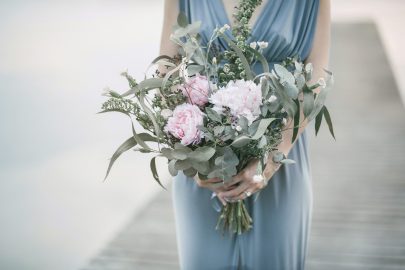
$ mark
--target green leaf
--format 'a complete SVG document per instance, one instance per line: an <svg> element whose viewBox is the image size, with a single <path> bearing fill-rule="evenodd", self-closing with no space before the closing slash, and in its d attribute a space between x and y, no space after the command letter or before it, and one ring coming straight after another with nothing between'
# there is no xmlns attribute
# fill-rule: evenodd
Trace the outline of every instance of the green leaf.
<svg viewBox="0 0 405 270"><path fill-rule="evenodd" d="M197 173L197 172L194 168L190 167L189 169L183 171L186 176L190 177L194 177Z"/></svg>
<svg viewBox="0 0 405 270"><path fill-rule="evenodd" d="M323 114L323 109L321 109L321 110L317 115L315 119L315 135L317 135L319 131L319 129L321 125Z"/></svg>
<svg viewBox="0 0 405 270"><path fill-rule="evenodd" d="M327 74L327 76L325 80L326 82L326 87L322 89L321 90L317 96L316 96L314 104L314 108L310 115L306 118L308 118L308 121L310 121L316 117L324 105L326 97L330 90L333 85L333 81L334 79L333 75L330 71L326 70L325 71Z"/></svg>
<svg viewBox="0 0 405 270"><path fill-rule="evenodd" d="M258 59L262 65L263 71L263 73L268 73L269 71L269 65L267 60L261 53L254 49L250 47L247 48L249 52L253 53L257 60Z"/></svg>
<svg viewBox="0 0 405 270"><path fill-rule="evenodd" d="M196 74L197 73L199 73L204 70L204 66L200 65L196 65L194 64L192 65L188 65L187 70L188 76L192 76Z"/></svg>
<svg viewBox="0 0 405 270"><path fill-rule="evenodd" d="M174 158L179 160L183 160L187 159L188 155L191 151L191 149L187 148L183 148L181 149L176 149L172 150L172 153L171 153Z"/></svg>
<svg viewBox="0 0 405 270"><path fill-rule="evenodd" d="M221 123L222 122L222 118L221 115L216 112L216 111L209 107L207 107L206 106L205 111L207 114L208 118L212 120L213 121Z"/></svg>
<svg viewBox="0 0 405 270"><path fill-rule="evenodd" d="M305 87L303 93L304 97L303 104L303 112L305 117L308 117L311 113L314 108L314 97L313 92L309 90Z"/></svg>
<svg viewBox="0 0 405 270"><path fill-rule="evenodd" d="M283 84L282 84L288 96L294 99L296 99L298 97L299 91L295 84L285 83Z"/></svg>
<svg viewBox="0 0 405 270"><path fill-rule="evenodd" d="M284 159L280 161L281 163L286 164L295 164L296 162L294 160L290 159Z"/></svg>
<svg viewBox="0 0 405 270"><path fill-rule="evenodd" d="M246 145L253 140L249 137L245 135L243 135L241 136L236 138L231 144L233 147L239 148L242 147Z"/></svg>
<svg viewBox="0 0 405 270"><path fill-rule="evenodd" d="M324 107L323 105L323 113L326 121L328 125L329 130L333 138L336 140L333 129L332 121L328 110L325 105Z"/></svg>
<svg viewBox="0 0 405 270"><path fill-rule="evenodd" d="M275 64L274 66L274 70L275 70L280 79L280 83L284 85L284 82L291 85L295 85L295 80L294 75L290 72L283 66L279 64Z"/></svg>
<svg viewBox="0 0 405 270"><path fill-rule="evenodd" d="M304 75L300 73L300 74L296 76L296 81L298 89L302 89L305 85L306 82L305 77Z"/></svg>
<svg viewBox="0 0 405 270"><path fill-rule="evenodd" d="M191 166L196 169L199 173L206 175L210 172L210 169L209 162L199 162L191 160Z"/></svg>
<svg viewBox="0 0 405 270"><path fill-rule="evenodd" d="M248 129L248 124L249 122L247 118L243 116L240 116L238 120L238 125L241 127L243 131L247 131Z"/></svg>
<svg viewBox="0 0 405 270"><path fill-rule="evenodd" d="M214 131L214 135L217 136L219 136L222 132L223 134L223 132L225 128L224 126L215 126L213 130Z"/></svg>
<svg viewBox="0 0 405 270"><path fill-rule="evenodd" d="M132 128L133 136L137 143L142 147L148 150L154 150L152 149L151 149L137 133L136 133L133 122L132 123L132 119L131 118L131 122Z"/></svg>
<svg viewBox="0 0 405 270"><path fill-rule="evenodd" d="M173 154L172 156L172 152L173 150L169 148L161 148L161 150L160 151L162 155L166 157L166 158L170 160L174 159Z"/></svg>
<svg viewBox="0 0 405 270"><path fill-rule="evenodd" d="M267 97L267 95L270 89L270 86L267 78L264 76L263 78L262 76L261 83L261 87L262 97Z"/></svg>
<svg viewBox="0 0 405 270"><path fill-rule="evenodd" d="M159 178L156 167L156 157L153 157L150 162L150 167L154 178L160 186L164 188L166 190L167 190L162 184Z"/></svg>
<svg viewBox="0 0 405 270"><path fill-rule="evenodd" d="M207 146L202 146L204 147L200 147L193 151L189 153L188 154L188 158L194 161L201 161L199 162L208 161L215 153L215 149L211 147Z"/></svg>
<svg viewBox="0 0 405 270"><path fill-rule="evenodd" d="M190 168L191 167L191 163L187 160L177 160L174 165L175 169L178 170L185 170Z"/></svg>
<svg viewBox="0 0 405 270"><path fill-rule="evenodd" d="M294 103L295 101L297 107L297 111L294 117L294 123L292 139L292 143L294 143L294 142L297 137L299 129L300 121L300 102L298 100L294 100Z"/></svg>
<svg viewBox="0 0 405 270"><path fill-rule="evenodd" d="M130 137L123 143L122 143L114 153L111 158L109 164L104 180L105 181L109 174L112 167L114 163L118 158L121 154L129 150L133 147L137 145L137 143L134 137Z"/></svg>
<svg viewBox="0 0 405 270"><path fill-rule="evenodd" d="M284 153L280 152L282 151L278 151L274 153L272 158L273 162L277 163L283 161L281 160L285 159Z"/></svg>
<svg viewBox="0 0 405 270"><path fill-rule="evenodd" d="M267 130L268 126L277 118L264 118L266 119L261 119L259 123L258 127L253 137L252 138L253 140L257 140L264 135L264 134Z"/></svg>
<svg viewBox="0 0 405 270"><path fill-rule="evenodd" d="M262 136L257 146L257 147L261 149L262 148L266 146L267 145L267 141L266 136Z"/></svg>
<svg viewBox="0 0 405 270"><path fill-rule="evenodd" d="M277 96L280 100L283 107L287 112L290 117L292 117L295 115L297 108L295 103L291 97L287 95L287 94L284 90L284 88L277 79L274 74L270 74L269 76L277 94Z"/></svg>
<svg viewBox="0 0 405 270"><path fill-rule="evenodd" d="M173 159L168 163L168 168L169 172L172 176L176 176L178 174L178 170L175 168L175 164L177 160Z"/></svg>
<svg viewBox="0 0 405 270"><path fill-rule="evenodd" d="M180 12L177 18L177 22L179 26L184 28L187 27L188 23L188 21L187 17L184 12Z"/></svg>

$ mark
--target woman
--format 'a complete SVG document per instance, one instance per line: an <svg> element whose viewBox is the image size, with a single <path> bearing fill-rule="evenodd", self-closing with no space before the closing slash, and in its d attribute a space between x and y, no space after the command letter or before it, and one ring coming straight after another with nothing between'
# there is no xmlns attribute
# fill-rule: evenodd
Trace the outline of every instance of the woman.
<svg viewBox="0 0 405 270"><path fill-rule="evenodd" d="M205 181L189 178L180 172L173 180L173 202L175 215L180 264L182 268L187 270L234 269L280 269L285 270L304 269L312 207L311 170L308 155L308 135L304 123L295 142L291 143L292 133L290 128L283 135L283 141L278 149L298 163L279 167L269 159L264 173L265 181L259 182L253 180L253 176L256 172L257 161L253 161L241 172L233 178L229 185L212 186L221 179L210 179ZM330 0L264 0L251 17L252 33L251 41L267 41L269 46L264 53L271 65L293 55L299 54L302 59L314 65L314 81L325 75L322 69L328 67L330 30ZM232 25L233 7L238 4L238 0L166 0L160 54L175 55L177 51L176 45L170 41L169 37L179 11L183 11L191 21L202 21L201 35L203 40L207 40L215 27L227 24ZM212 203L211 192L215 192L219 200L224 204L241 199L246 200L247 207L253 219L253 229L241 235L222 235L215 227L219 214ZM260 190L260 195L254 203L254 196L248 196Z"/></svg>

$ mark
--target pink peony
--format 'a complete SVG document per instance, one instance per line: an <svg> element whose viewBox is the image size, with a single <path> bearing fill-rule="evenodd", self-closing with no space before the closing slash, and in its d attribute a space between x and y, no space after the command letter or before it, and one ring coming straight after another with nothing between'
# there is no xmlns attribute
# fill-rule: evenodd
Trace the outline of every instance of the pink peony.
<svg viewBox="0 0 405 270"><path fill-rule="evenodd" d="M199 74L196 74L196 76L187 79L185 84L181 87L181 89L183 93L187 98L187 102L193 104L197 105L201 107L205 105L208 101L209 89L209 82L206 77Z"/></svg>
<svg viewBox="0 0 405 270"><path fill-rule="evenodd" d="M198 106L186 103L184 103L176 107L173 112L173 115L169 118L164 130L167 133L169 133L180 140L183 145L195 144L200 142L203 134L198 128L199 125L203 125L203 113Z"/></svg>
<svg viewBox="0 0 405 270"><path fill-rule="evenodd" d="M210 97L210 102L214 105L213 109L222 114L224 107L228 107L230 111L233 116L238 117L243 116L247 118L250 124L261 114L260 105L262 105L262 97L261 86L256 84L253 81L238 80L234 81L230 81L226 86L221 88Z"/></svg>

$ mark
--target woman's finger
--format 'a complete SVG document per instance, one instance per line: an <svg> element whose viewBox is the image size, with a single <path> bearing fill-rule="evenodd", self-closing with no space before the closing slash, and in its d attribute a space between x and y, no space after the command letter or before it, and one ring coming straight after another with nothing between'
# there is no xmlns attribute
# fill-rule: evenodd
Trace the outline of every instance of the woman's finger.
<svg viewBox="0 0 405 270"><path fill-rule="evenodd" d="M245 199L247 196L245 192L250 192L250 194L252 194L256 192L257 191L259 190L252 191L252 190L248 188L248 189L245 190L237 196L235 197L230 198L233 200L231 201L236 201Z"/></svg>
<svg viewBox="0 0 405 270"><path fill-rule="evenodd" d="M244 182L242 183L233 189L228 191L222 192L221 192L217 195L220 196L226 200L227 198L229 199L237 196L249 187L250 186L246 183Z"/></svg>
<svg viewBox="0 0 405 270"><path fill-rule="evenodd" d="M233 178L229 181L224 183L225 187L229 187L235 185L237 183L241 182L243 179L243 174L241 173L238 174L232 177Z"/></svg>
<svg viewBox="0 0 405 270"><path fill-rule="evenodd" d="M205 181L209 183L214 183L223 182L223 180L217 177L213 178L210 178L202 181Z"/></svg>

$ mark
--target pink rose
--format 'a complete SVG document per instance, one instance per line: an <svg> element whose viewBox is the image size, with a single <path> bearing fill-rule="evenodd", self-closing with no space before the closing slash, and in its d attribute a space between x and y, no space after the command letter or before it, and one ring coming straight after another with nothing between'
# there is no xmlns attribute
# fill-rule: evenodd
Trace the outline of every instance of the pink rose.
<svg viewBox="0 0 405 270"><path fill-rule="evenodd" d="M187 79L185 84L181 86L180 90L181 89L183 93L187 98L187 102L193 104L197 105L201 107L205 105L208 101L209 89L209 82L206 77L199 74L196 74L195 76Z"/></svg>
<svg viewBox="0 0 405 270"><path fill-rule="evenodd" d="M198 128L199 125L203 125L203 113L198 106L191 104L185 103L176 107L173 112L173 115L169 118L164 130L167 133L169 133L180 140L183 145L195 144L200 142L203 134Z"/></svg>

